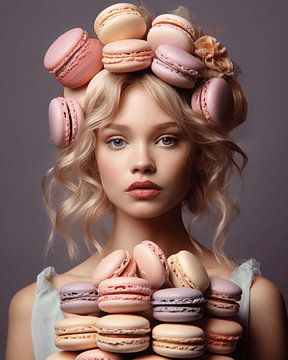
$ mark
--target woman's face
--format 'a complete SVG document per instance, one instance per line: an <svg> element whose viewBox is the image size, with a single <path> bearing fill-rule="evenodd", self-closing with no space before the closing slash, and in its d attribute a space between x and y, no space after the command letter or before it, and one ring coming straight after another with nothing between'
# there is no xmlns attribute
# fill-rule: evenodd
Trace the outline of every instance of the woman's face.
<svg viewBox="0 0 288 360"><path fill-rule="evenodd" d="M97 134L96 157L99 173L103 188L108 198L117 210L138 218L149 218L160 216L180 203L187 193L191 179L191 172L188 167L189 155L191 156L191 144L184 132L173 118L166 114L151 96L141 86L128 91L123 95L118 113L111 123L101 126Z"/></svg>

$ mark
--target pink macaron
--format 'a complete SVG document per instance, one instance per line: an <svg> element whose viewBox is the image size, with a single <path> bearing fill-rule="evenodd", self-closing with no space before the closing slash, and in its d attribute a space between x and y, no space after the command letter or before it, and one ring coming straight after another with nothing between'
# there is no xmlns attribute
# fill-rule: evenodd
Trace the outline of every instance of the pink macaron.
<svg viewBox="0 0 288 360"><path fill-rule="evenodd" d="M151 68L154 74L161 79L166 82L174 86L182 88L193 88L202 72L205 68L203 62L197 58L186 51L175 47L171 45L160 45L155 52L156 56L153 60Z"/></svg>
<svg viewBox="0 0 288 360"><path fill-rule="evenodd" d="M222 78L210 78L199 85L194 91L192 95L191 104L193 110L198 113L204 116L208 122L214 125L222 126L226 126L233 122L234 104L234 100L232 91L230 86L227 81Z"/></svg>
<svg viewBox="0 0 288 360"><path fill-rule="evenodd" d="M64 285L59 289L60 303L61 310L68 313L75 314L84 315L97 313L99 312L98 303L98 297L99 297L97 289L91 282L72 282Z"/></svg>
<svg viewBox="0 0 288 360"><path fill-rule="evenodd" d="M192 53L194 49L194 42L195 34L192 23L186 19L180 16L173 14L163 14L156 17L153 21L152 26L147 35L147 40L151 45L154 52L160 45L164 44L168 44L184 50L190 53Z"/></svg>
<svg viewBox="0 0 288 360"><path fill-rule="evenodd" d="M149 283L145 279L134 277L119 277L115 278L107 279L101 282L98 289L99 293L99 298L98 302L100 310L110 313L131 313L148 310L150 307L150 301L151 289Z"/></svg>
<svg viewBox="0 0 288 360"><path fill-rule="evenodd" d="M98 72L102 69L102 45L98 39L88 37L88 33L84 30L80 28L73 28L63 34L54 41L46 52L44 59L44 66L50 73L54 74L57 80L64 86L71 88L75 88L80 87L85 84Z"/></svg>
<svg viewBox="0 0 288 360"><path fill-rule="evenodd" d="M167 280L169 276L169 270L166 257L164 253L159 246L155 243L151 241L146 240L135 246L133 250L133 258L135 259L137 266L137 272L138 276L148 281L152 289L159 289Z"/></svg>
<svg viewBox="0 0 288 360"><path fill-rule="evenodd" d="M137 39L126 39L109 43L103 47L103 61L104 67L107 71L118 73L139 71L147 68L151 65L152 59L152 53L151 46L148 41Z"/></svg>
<svg viewBox="0 0 288 360"><path fill-rule="evenodd" d="M84 114L82 109L78 101L72 98L57 97L51 100L49 104L48 113L50 133L51 137L51 141L59 148L64 148L74 143L80 125L84 119Z"/></svg>
<svg viewBox="0 0 288 360"><path fill-rule="evenodd" d="M95 269L92 276L92 282L97 288L101 281L106 279L111 278L123 276L129 276L133 277L136 273L136 261L132 258L127 250L117 249L112 252L103 258L101 260Z"/></svg>
<svg viewBox="0 0 288 360"><path fill-rule="evenodd" d="M210 277L210 285L205 294L205 310L208 314L221 317L228 317L237 315L239 311L239 305L238 301L240 301L242 292L241 288L234 283L229 280L217 277Z"/></svg>

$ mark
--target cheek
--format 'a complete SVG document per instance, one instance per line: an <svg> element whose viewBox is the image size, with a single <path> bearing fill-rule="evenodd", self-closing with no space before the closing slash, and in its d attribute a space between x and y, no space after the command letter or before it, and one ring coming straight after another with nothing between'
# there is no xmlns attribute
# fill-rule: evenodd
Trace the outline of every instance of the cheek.
<svg viewBox="0 0 288 360"><path fill-rule="evenodd" d="M114 179L115 182L115 174L117 173L117 169L115 167L115 162L111 161L104 156L97 156L96 158L98 171L101 179L103 184L107 182L108 183L110 182Z"/></svg>

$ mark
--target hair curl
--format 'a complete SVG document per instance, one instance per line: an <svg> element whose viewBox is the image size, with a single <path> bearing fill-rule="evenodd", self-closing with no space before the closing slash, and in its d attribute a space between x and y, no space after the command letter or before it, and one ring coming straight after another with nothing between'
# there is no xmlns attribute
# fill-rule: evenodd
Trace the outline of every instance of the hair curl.
<svg viewBox="0 0 288 360"><path fill-rule="evenodd" d="M247 156L231 139L227 131L208 124L204 117L192 111L190 106L191 92L186 90L177 89L167 84L156 77L148 70L129 74L112 74L104 70L93 78L87 89L85 105L85 120L80 127L77 139L74 144L62 152L54 165L43 178L42 185L44 200L52 225L48 243L48 249L51 245L56 231L66 240L70 257L74 257L77 252L77 245L71 233L71 225L76 222L82 224L86 245L93 244L99 252L102 248L93 235L93 227L110 209L110 204L104 192L100 181L95 158L96 132L103 122L112 121L118 110L121 98L127 89L137 86L143 87L168 115L173 117L187 133L196 150L191 167L193 181L183 203L191 212L193 219L212 210L217 213L213 245L214 254L219 261L230 262L223 250L225 236L231 221L231 214L238 208L229 195L227 186L234 169L240 174L247 163ZM245 120L247 107L245 98L238 82L231 79L235 102L234 125L239 124ZM59 186L66 191L58 192ZM242 161L237 160L239 154Z"/></svg>

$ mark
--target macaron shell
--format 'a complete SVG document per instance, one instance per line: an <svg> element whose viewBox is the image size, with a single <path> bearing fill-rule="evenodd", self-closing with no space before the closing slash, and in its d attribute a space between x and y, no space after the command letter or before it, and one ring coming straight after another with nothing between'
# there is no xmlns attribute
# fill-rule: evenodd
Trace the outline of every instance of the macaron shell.
<svg viewBox="0 0 288 360"><path fill-rule="evenodd" d="M148 281L152 289L158 289L164 284L168 277L169 270L166 258L162 250L154 243L150 241L143 241L143 242L135 246L133 250L133 257L137 264L137 271L139 276Z"/></svg>
<svg viewBox="0 0 288 360"><path fill-rule="evenodd" d="M149 31L147 35L147 40L151 45L153 52L162 44L168 44L184 50L190 53L192 53L194 49L192 24L187 20L179 16L170 14L163 14L156 17L152 23L152 27Z"/></svg>
<svg viewBox="0 0 288 360"><path fill-rule="evenodd" d="M65 87L76 88L80 87L88 83L96 73L97 73L103 68L102 59L102 45L98 39L89 38L79 54L77 54L71 59L69 64L63 71L58 73L56 77L59 82Z"/></svg>
<svg viewBox="0 0 288 360"><path fill-rule="evenodd" d="M70 143L73 144L75 140L78 133L79 128L81 124L84 120L84 114L81 106L78 102L78 101L72 98L67 97L66 99L69 112L70 120L70 134L71 132L70 139Z"/></svg>
<svg viewBox="0 0 288 360"><path fill-rule="evenodd" d="M44 66L47 70L52 71L56 71L57 67L62 60L67 57L79 46L84 35L84 30L80 28L73 28L60 36L51 44L46 53L44 57Z"/></svg>
<svg viewBox="0 0 288 360"><path fill-rule="evenodd" d="M105 9L96 17L94 25L94 29L98 37L103 44L106 44L115 41L125 39L141 39L144 35L146 31L146 22L144 18L141 14L137 6L127 3L121 3L112 5Z"/></svg>
<svg viewBox="0 0 288 360"><path fill-rule="evenodd" d="M241 298L242 291L240 287L231 281L230 280L218 277L211 277L210 280L210 285L206 292L206 296L216 298L222 299L224 300L239 301Z"/></svg>
<svg viewBox="0 0 288 360"><path fill-rule="evenodd" d="M207 273L204 267L195 255L190 252L186 250L182 250L175 254L171 255L168 259L168 263L170 271L170 279L172 283L175 287L191 287L195 289L199 290L203 292L208 288L210 281Z"/></svg>
<svg viewBox="0 0 288 360"><path fill-rule="evenodd" d="M201 97L201 109L203 114L207 120L211 123L220 125L224 125L229 123L233 121L234 101L232 91L229 84L222 78L211 78L205 82L202 86Z"/></svg>
<svg viewBox="0 0 288 360"><path fill-rule="evenodd" d="M97 288L99 283L104 280L113 277L121 276L121 275L124 270L128 265L131 260L129 253L125 250L119 249L112 252L105 257L101 259L100 263L96 267L92 276L92 281Z"/></svg>
<svg viewBox="0 0 288 360"><path fill-rule="evenodd" d="M169 360L169 358L154 354L150 354L152 355L144 355L133 358L133 360Z"/></svg>
<svg viewBox="0 0 288 360"><path fill-rule="evenodd" d="M149 283L144 279L139 278L135 277L117 277L119 278L114 278L103 280L99 285L98 290L100 296L114 294L131 294L131 293L135 294L146 295L150 296L151 290Z"/></svg>
<svg viewBox="0 0 288 360"><path fill-rule="evenodd" d="M69 145L70 131L70 123L67 103L66 99L62 98L63 97L59 97L51 100L49 104L48 111L49 126L50 130L51 141L59 148L63 148Z"/></svg>
<svg viewBox="0 0 288 360"><path fill-rule="evenodd" d="M211 299L213 298L209 299L206 299L205 304L205 311L207 314L222 317L231 317L237 315L239 311L239 304L230 302L226 302L222 300L216 299Z"/></svg>
<svg viewBox="0 0 288 360"><path fill-rule="evenodd" d="M45 360L75 360L77 356L78 352L59 351L52 354L45 358Z"/></svg>
<svg viewBox="0 0 288 360"><path fill-rule="evenodd" d="M103 60L104 68L109 71L118 73L127 72L132 72L142 70L150 66L152 61L152 54L151 45L147 41L138 39L126 39L112 42L104 46L103 51Z"/></svg>
<svg viewBox="0 0 288 360"><path fill-rule="evenodd" d="M94 350L90 350L83 352L76 357L75 360L121 360L122 358L116 354L99 349L92 349Z"/></svg>

